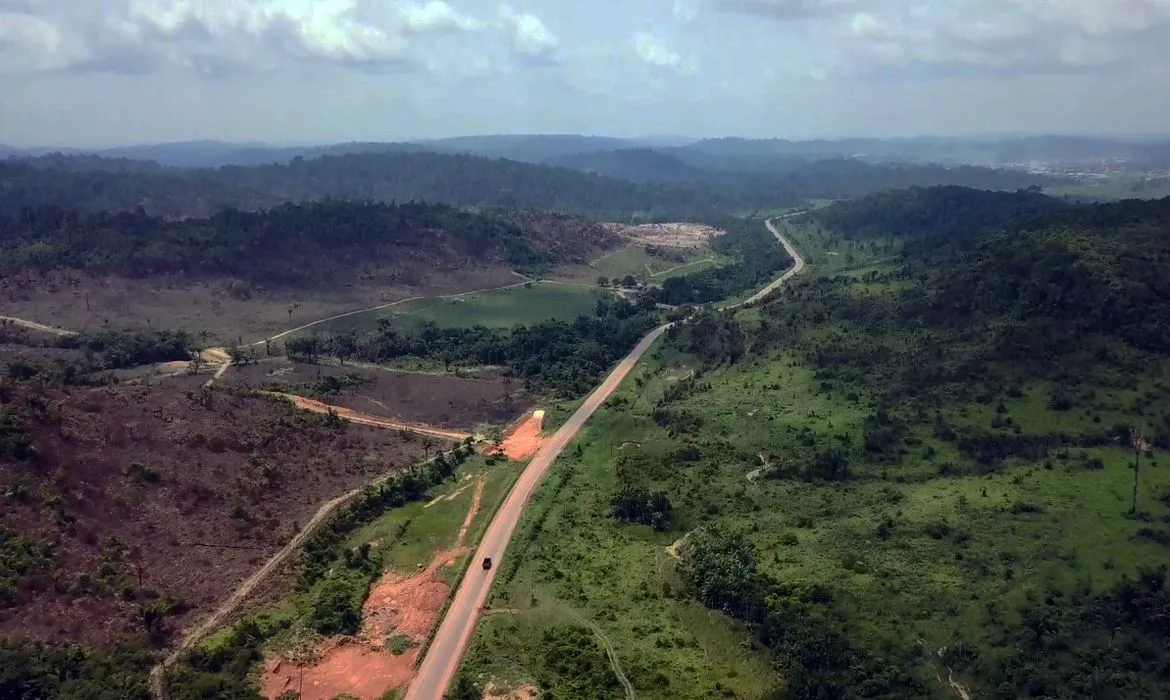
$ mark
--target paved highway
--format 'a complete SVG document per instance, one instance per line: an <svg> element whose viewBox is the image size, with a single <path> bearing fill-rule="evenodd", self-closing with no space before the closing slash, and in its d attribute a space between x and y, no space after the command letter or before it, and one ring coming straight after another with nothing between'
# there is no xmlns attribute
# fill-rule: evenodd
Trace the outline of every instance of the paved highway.
<svg viewBox="0 0 1170 700"><path fill-rule="evenodd" d="M645 336L592 393L570 418L538 451L522 474L486 531L432 643L407 692L404 700L439 700L455 676L506 549L526 504L552 464L585 423L620 384L645 353L672 324L667 324L654 329ZM794 259L794 267L751 298L727 308L734 308L759 301L805 267L805 261L769 219L767 226ZM492 557L493 567L485 572L480 566L485 557ZM804 212L796 212L781 218L795 216Z"/></svg>

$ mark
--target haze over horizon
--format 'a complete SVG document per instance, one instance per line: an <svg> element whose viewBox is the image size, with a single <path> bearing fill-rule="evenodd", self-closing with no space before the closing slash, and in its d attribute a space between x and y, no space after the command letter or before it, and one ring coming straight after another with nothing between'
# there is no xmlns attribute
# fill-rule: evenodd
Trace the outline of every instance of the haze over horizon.
<svg viewBox="0 0 1170 700"><path fill-rule="evenodd" d="M491 0L209 0L200 3L155 0L0 0L0 143L92 147L209 139L276 144L414 140L464 134L588 133L624 137L663 133L709 136L816 138L1018 133L1152 134L1166 131L1163 116L1170 106L1170 0L960 0L932 3L910 0L656 0L579 4L542 0L504 4Z"/></svg>

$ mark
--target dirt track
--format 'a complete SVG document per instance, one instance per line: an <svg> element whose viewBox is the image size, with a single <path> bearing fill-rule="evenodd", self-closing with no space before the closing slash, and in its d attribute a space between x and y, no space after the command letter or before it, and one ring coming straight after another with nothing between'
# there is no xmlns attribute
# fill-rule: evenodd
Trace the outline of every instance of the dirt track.
<svg viewBox="0 0 1170 700"><path fill-rule="evenodd" d="M427 296L415 296L378 305L337 314L310 322L294 328L283 331L268 338L245 345L243 347L256 347L264 344L307 329L333 321L364 313L382 310L410 302L428 299L456 299L472 295L516 288L532 282L529 278L519 275L526 281L504 286L474 290L449 295Z"/></svg>
<svg viewBox="0 0 1170 700"><path fill-rule="evenodd" d="M61 329L24 319L13 317L0 315L0 321L10 323L19 326L59 336L65 337L78 335L78 332Z"/></svg>
<svg viewBox="0 0 1170 700"><path fill-rule="evenodd" d="M552 464L585 423L621 383L641 358L672 324L666 324L649 332L589 396L573 415L539 450L519 478L487 529L472 561L472 567L464 578L406 695L404 700L431 700L442 697L457 671L489 592L500 562L527 503ZM806 267L803 258L769 220L767 226L794 259L794 267L746 301L724 307L732 309L759 301ZM496 564L485 572L475 568L474 563L490 556ZM795 212L783 218L794 216L804 212Z"/></svg>
<svg viewBox="0 0 1170 700"><path fill-rule="evenodd" d="M299 408L317 413L327 413L331 411L340 417L351 422L376 427L408 431L451 440L460 441L472 436L468 433L391 420L354 411L350 409L331 405L312 399L295 395L276 392L264 392L270 395L286 398Z"/></svg>

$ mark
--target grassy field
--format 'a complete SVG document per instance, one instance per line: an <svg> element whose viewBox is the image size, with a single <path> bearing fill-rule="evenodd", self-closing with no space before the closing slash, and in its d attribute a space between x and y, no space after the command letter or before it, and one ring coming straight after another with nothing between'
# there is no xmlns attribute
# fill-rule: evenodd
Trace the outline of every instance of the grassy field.
<svg viewBox="0 0 1170 700"><path fill-rule="evenodd" d="M1106 372L1083 381L1070 408L1052 408L1065 386L1046 380L1025 381L1003 395L970 395L941 403L931 414L915 415L913 401L888 407L905 428L897 447L871 451L867 441L882 428L874 385L831 379L806 360L805 349L849 333L838 323L805 328L774 348L711 370L667 342L646 359L554 466L517 530L463 671L474 679L508 685L534 681L561 694L570 692L578 675L619 697L615 670L599 650L609 645L640 698L760 697L789 680L777 672L771 655L740 623L700 605L688 594L676 559L667 548L702 527L731 531L754 547L756 569L794 591L819 591L814 607L839 627L856 657L900 680L903 697L1014 697L1027 691L989 679L999 663L1017 669L1021 639L1043 614L1059 615L1075 596L1111 596L1117 584L1166 557L1170 539L1170 474L1153 454L1141 457L1138 517L1130 514L1134 456L1124 440L1101 439L1088 446L1053 446L1037 458L973 459L952 433L1025 441L1055 435L1105 436L1114 424L1124 426L1170 413L1170 374L1161 366L1148 367L1140 382L1110 379ZM899 284L877 282L870 273L892 269L897 241L851 244L807 227L792 233L811 265L807 278L848 276L853 294L880 299ZM675 510L666 531L615 520L611 501L631 472L643 486L666 493ZM846 458L851 476L838 482L801 477L800 472L835 450ZM571 633L578 636L582 652L571 664L555 642ZM871 675L873 698L892 695ZM755 308L739 315L751 327L761 318Z"/></svg>
<svg viewBox="0 0 1170 700"><path fill-rule="evenodd" d="M615 251L594 262L592 266L597 277L603 276L612 280L631 275L643 283L660 281L667 276L690 274L728 263L726 258L713 251L706 245L689 248L666 248L652 254L645 245L635 245Z"/></svg>
<svg viewBox="0 0 1170 700"><path fill-rule="evenodd" d="M581 315L593 315L598 300L612 298L612 293L596 288L543 281L510 289L449 299L441 298L409 303L401 312L399 320L405 323L430 321L441 327L468 327L479 325L488 327L509 328L517 324L531 325L550 319L571 320Z"/></svg>
<svg viewBox="0 0 1170 700"><path fill-rule="evenodd" d="M580 315L593 315L598 300L613 298L611 292L584 284L572 284L549 281L539 281L503 289L454 297L435 297L409 301L381 310L357 314L316 326L304 334L323 334L349 331L364 332L375 330L382 319L390 319L394 325L403 328L413 328L430 321L441 327L471 327L477 325L498 328L509 328L517 324L531 325L550 319L571 320Z"/></svg>

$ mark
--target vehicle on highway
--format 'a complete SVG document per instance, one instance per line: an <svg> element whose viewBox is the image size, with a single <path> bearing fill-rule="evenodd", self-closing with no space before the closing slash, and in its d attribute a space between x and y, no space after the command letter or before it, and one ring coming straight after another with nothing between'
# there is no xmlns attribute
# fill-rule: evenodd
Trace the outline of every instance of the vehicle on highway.
<svg viewBox="0 0 1170 700"><path fill-rule="evenodd" d="M483 559L482 566L483 570L489 570L492 566L492 561L491 557L487 557Z"/></svg>

